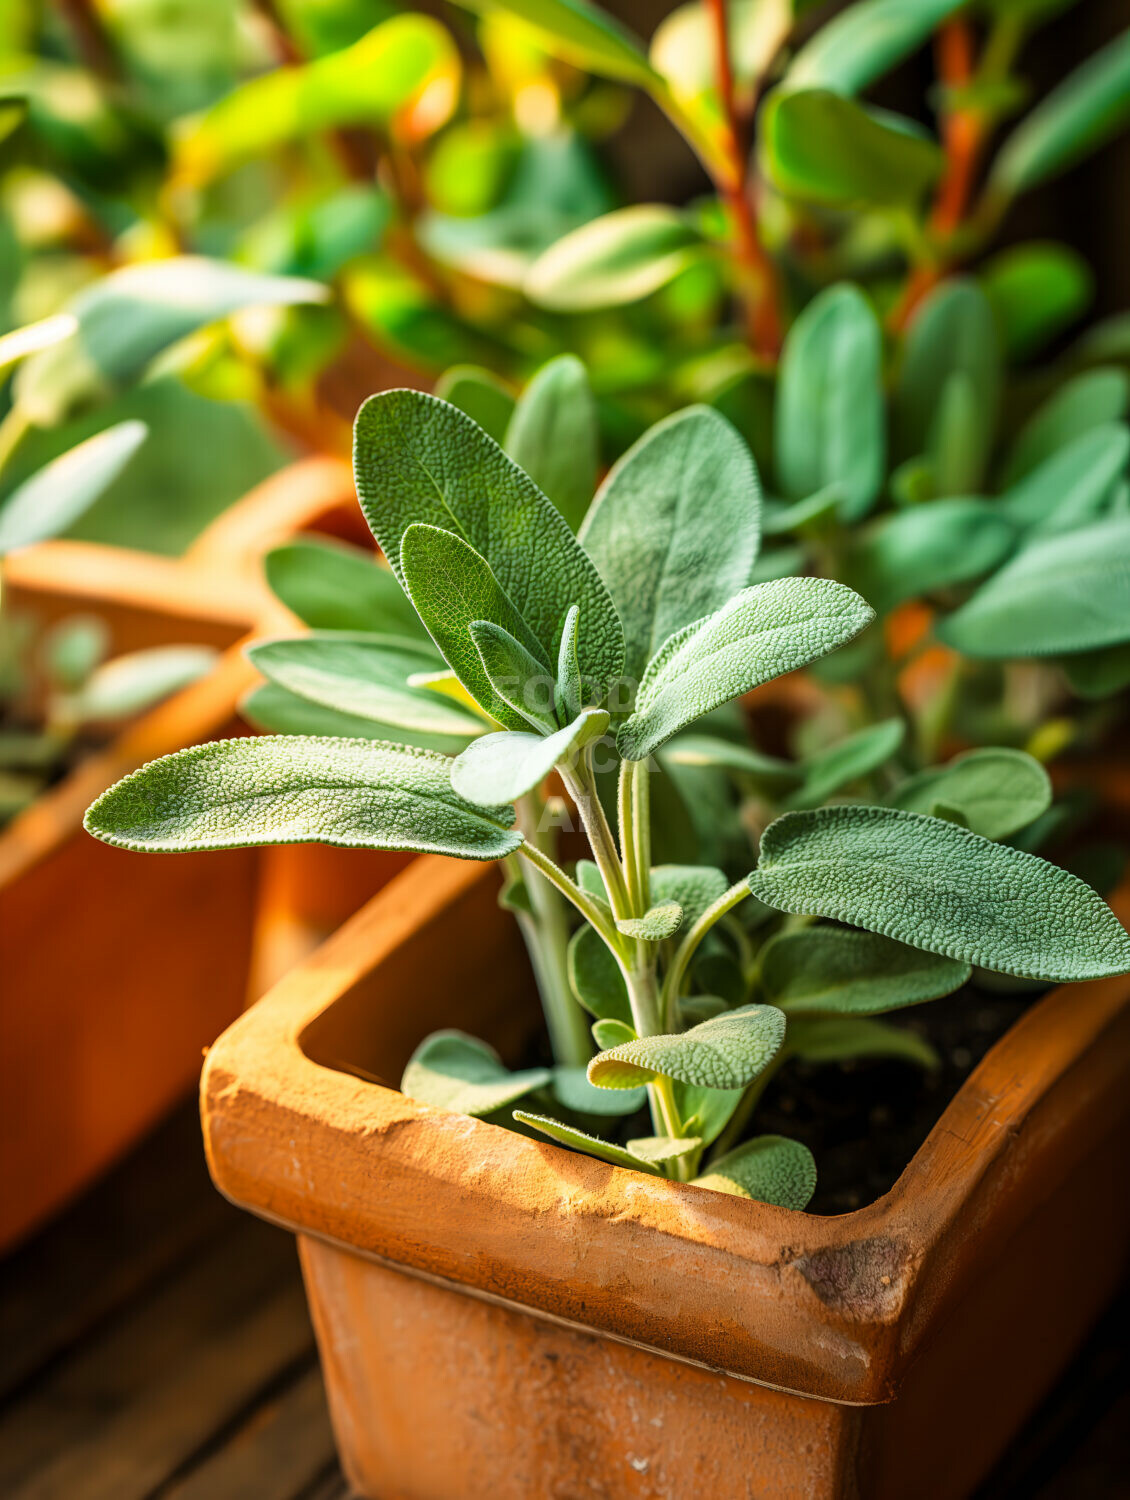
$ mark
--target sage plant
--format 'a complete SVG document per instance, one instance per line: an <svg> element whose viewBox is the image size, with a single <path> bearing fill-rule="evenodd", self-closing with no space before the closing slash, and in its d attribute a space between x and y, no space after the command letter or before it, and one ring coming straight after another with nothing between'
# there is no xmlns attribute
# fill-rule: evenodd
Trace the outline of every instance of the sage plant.
<svg viewBox="0 0 1130 1500"><path fill-rule="evenodd" d="M611 470L575 529L532 479L462 410L416 391L393 391L370 398L356 420L355 467L361 505L391 572L322 545L321 566L355 575L359 592L324 587L297 548L272 560L279 592L335 615L342 628L253 648L267 682L265 717L283 718L302 702L354 736L284 734L198 745L144 767L105 793L87 813L87 829L114 845L148 852L311 841L506 862L506 903L525 920L555 1051L555 1065L510 1072L486 1045L453 1030L426 1039L405 1071L404 1090L427 1103L521 1126L624 1167L799 1208L815 1188L815 1164L803 1144L752 1132L757 1102L772 1073L791 1057L825 1060L872 1054L930 1058L920 1039L875 1019L880 1013L946 995L968 981L973 966L1046 983L1085 979L1130 969L1130 938L1095 891L1069 872L995 839L1047 805L1024 756L1016 776L959 762L909 779L890 767L894 804L813 806L840 784L834 765L778 770L777 798L794 802L761 831L754 869L655 861L665 754L705 724L752 776L773 777L773 762L727 737L734 700L851 642L875 617L859 593L832 578L756 578L762 505L749 449L717 412L693 407L658 424ZM567 869L551 838L569 807L578 815L592 856ZM887 728L867 750L839 747L849 780L889 760L896 736ZM968 825L995 800L1003 800L987 836ZM400 741L371 737L376 722L399 726ZM631 1124L646 1104L650 1125Z"/></svg>

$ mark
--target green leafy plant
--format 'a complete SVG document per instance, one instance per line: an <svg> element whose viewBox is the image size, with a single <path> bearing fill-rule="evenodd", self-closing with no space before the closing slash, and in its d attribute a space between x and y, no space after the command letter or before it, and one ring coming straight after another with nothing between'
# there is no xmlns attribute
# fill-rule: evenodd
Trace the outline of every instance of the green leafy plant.
<svg viewBox="0 0 1130 1500"><path fill-rule="evenodd" d="M275 588L314 629L307 637L252 648L268 682L248 704L261 723L322 730L200 745L149 765L111 788L87 812L93 835L134 851L192 850L315 840L346 847L428 851L505 864L504 900L523 923L546 1013L555 1062L511 1073L484 1044L455 1031L426 1039L405 1071L404 1088L422 1101L516 1124L624 1167L798 1208L812 1195L816 1166L801 1142L750 1132L762 1091L782 1063L886 1055L929 1066L931 1048L876 1016L951 993L978 967L1046 983L1088 978L1130 969L1130 939L1093 888L1065 870L997 840L1046 813L1051 794L1038 763L1007 749L908 778L895 761L903 726L880 723L799 765L763 756L734 732L734 701L776 677L848 647L874 619L863 597L836 579L791 576L755 582L762 516L756 469L739 435L717 412L693 408L657 425L606 476L578 528L482 428L452 404L413 391L373 396L357 418L355 463L361 505L389 566L321 542L296 542L269 561ZM724 849L730 813L704 818L693 860L658 856L679 818L665 804L665 782L708 773L750 777L771 805L756 861ZM558 419L576 433L587 408L578 382L567 399L557 370L521 398L574 402ZM590 851L568 873L556 836L574 809ZM879 802L820 806L835 791L883 774ZM578 471L556 481L571 498L589 470L586 444L574 443ZM541 422L513 415L506 441L527 442Z"/></svg>

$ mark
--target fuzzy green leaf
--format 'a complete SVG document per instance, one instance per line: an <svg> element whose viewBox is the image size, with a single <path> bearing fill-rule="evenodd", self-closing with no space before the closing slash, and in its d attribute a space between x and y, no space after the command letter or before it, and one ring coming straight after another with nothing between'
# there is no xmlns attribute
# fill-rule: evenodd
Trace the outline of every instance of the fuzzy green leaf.
<svg viewBox="0 0 1130 1500"><path fill-rule="evenodd" d="M855 287L844 284L826 290L811 301L789 331L782 354L775 417L775 450L778 478L785 494L800 501L836 485L835 504L844 521L858 520L870 510L880 491L884 474L886 438L882 374L882 335L872 307Z"/></svg>
<svg viewBox="0 0 1130 1500"><path fill-rule="evenodd" d="M142 421L124 421L99 433L52 460L25 480L0 506L0 556L61 534L80 518L122 472L149 433Z"/></svg>
<svg viewBox="0 0 1130 1500"><path fill-rule="evenodd" d="M655 904L676 903L682 908L682 925L687 931L705 910L723 895L731 884L723 870L704 865L698 866L671 865L653 866L649 877L652 900Z"/></svg>
<svg viewBox="0 0 1130 1500"><path fill-rule="evenodd" d="M665 750L665 758L676 765L710 767L719 767L751 781L756 789L772 796L799 785L802 775L800 768L792 763L767 755L748 746L718 737L701 734L685 734L670 743Z"/></svg>
<svg viewBox="0 0 1130 1500"><path fill-rule="evenodd" d="M181 751L144 766L103 793L86 813L86 831L108 843L144 852L230 848L254 845L318 842L337 846L438 853L471 859L494 860L519 848L522 836L512 830L513 812L508 806L485 810L466 804L450 787L450 760L436 752L375 742L284 736L217 741Z"/></svg>
<svg viewBox="0 0 1130 1500"><path fill-rule="evenodd" d="M530 726L544 734L554 733L558 726L554 713L554 684L544 665L503 627L491 621L472 620L468 629L490 687L501 702L509 705L524 727Z"/></svg>
<svg viewBox="0 0 1130 1500"><path fill-rule="evenodd" d="M673 633L721 607L746 585L759 543L760 490L748 447L728 421L706 406L681 411L650 428L613 468L599 490L579 537L608 587L625 630L625 674L637 680L658 648Z"/></svg>
<svg viewBox="0 0 1130 1500"><path fill-rule="evenodd" d="M700 1149L703 1143L700 1137L651 1136L632 1139L627 1142L627 1148L633 1156L650 1164L660 1166L687 1156Z"/></svg>
<svg viewBox="0 0 1130 1500"><path fill-rule="evenodd" d="M771 1005L751 1005L721 1015L681 1033L642 1037L597 1055L588 1065L588 1077L596 1086L618 1089L632 1087L666 1076L692 1086L721 1090L740 1089L758 1076L775 1056L785 1038L785 1014Z"/></svg>
<svg viewBox="0 0 1130 1500"><path fill-rule="evenodd" d="M300 620L313 629L403 635L426 643L427 634L397 578L368 551L323 538L300 537L271 550L264 559L264 571L271 590Z"/></svg>
<svg viewBox="0 0 1130 1500"><path fill-rule="evenodd" d="M536 1068L512 1072L504 1066L494 1049L475 1038L456 1030L446 1030L429 1035L415 1051L406 1066L400 1085L402 1093L420 1102L460 1114L475 1116L489 1115L531 1092L548 1084L552 1077L550 1069Z"/></svg>
<svg viewBox="0 0 1130 1500"><path fill-rule="evenodd" d="M449 404L414 391L391 391L373 397L360 409L355 426L354 460L358 491L366 518L394 571L403 579L400 548L407 528L416 522L453 532L485 560L498 585L525 623L525 633L498 619L519 640L531 634L539 649L533 653L548 663L555 662L563 623L571 605L579 608L581 621L577 649L581 673L600 701L623 670L623 638L615 608L594 567L559 512L534 484L473 421ZM492 619L481 611L471 618Z"/></svg>
<svg viewBox="0 0 1130 1500"><path fill-rule="evenodd" d="M927 952L873 932L821 926L775 935L762 950L759 973L760 988L767 1002L784 1009L791 1022L793 1017L806 1014L874 1014L939 998L959 988L970 977L970 965L959 960Z"/></svg>
<svg viewBox="0 0 1130 1500"><path fill-rule="evenodd" d="M1104 902L1084 882L1036 857L986 839L952 823L906 811L868 807L837 807L810 812L788 813L769 826L762 839L759 867L748 878L753 895L778 910L822 916L859 926L927 950L1005 973L1060 982L1120 973L1130 967L1130 938Z"/></svg>
<svg viewBox="0 0 1130 1500"><path fill-rule="evenodd" d="M676 901L653 905L642 917L617 919L616 928L631 939L653 942L659 942L673 935L683 923L683 909Z"/></svg>
<svg viewBox="0 0 1130 1500"><path fill-rule="evenodd" d="M586 923L575 932L569 942L567 963L570 986L576 999L588 1012L599 1020L612 1020L631 1026L633 1019L626 983L617 962L605 943L593 928Z"/></svg>
<svg viewBox="0 0 1130 1500"><path fill-rule="evenodd" d="M1006 747L989 747L966 752L945 765L924 770L903 782L888 799L891 806L921 813L933 813L936 804L944 804L958 812L971 831L993 840L1004 840L1038 818L1051 805L1052 791L1049 775L1040 763L1023 751Z"/></svg>
<svg viewBox="0 0 1130 1500"><path fill-rule="evenodd" d="M658 291L702 254L704 241L688 217L667 205L643 204L617 210L593 220L559 239L534 262L527 275L523 290L536 305L560 312L590 312L632 304Z"/></svg>
<svg viewBox="0 0 1130 1500"><path fill-rule="evenodd" d="M507 428L504 445L506 452L534 481L558 509L576 534L594 496L599 458L599 440L596 405L586 369L577 357L566 353L549 362L534 376L519 400Z"/></svg>
<svg viewBox="0 0 1130 1500"><path fill-rule="evenodd" d="M636 1033L632 1026L624 1022L612 1019L604 1019L594 1022L591 1028L593 1037L598 1047L604 1050L633 1039ZM607 1094L611 1091L601 1091ZM629 1091L619 1091L624 1093Z"/></svg>
<svg viewBox="0 0 1130 1500"><path fill-rule="evenodd" d="M566 722L580 712L584 702L584 687L576 651L576 644L579 625L579 611L574 605L568 613L562 631L557 660L557 676L554 688L554 707L560 721Z"/></svg>
<svg viewBox="0 0 1130 1500"><path fill-rule="evenodd" d="M622 1091L613 1091L598 1088L589 1082L585 1067L559 1067L553 1069L551 1088L556 1101L571 1112L611 1116L627 1116L646 1106L647 1100L646 1088Z"/></svg>
<svg viewBox="0 0 1130 1500"><path fill-rule="evenodd" d="M754 1138L712 1163L709 1171L694 1180L694 1185L795 1210L803 1209L811 1199L816 1187L816 1166L810 1151L801 1143L784 1137L768 1135Z"/></svg>
<svg viewBox="0 0 1130 1500"><path fill-rule="evenodd" d="M963 0L863 0L844 9L819 28L795 56L785 76L786 88L826 88L845 95L857 94L923 46L939 23L960 6Z"/></svg>
<svg viewBox="0 0 1130 1500"><path fill-rule="evenodd" d="M917 1033L862 1016L803 1017L789 1023L788 1045L790 1054L810 1063L836 1063L860 1059L894 1059L906 1061L926 1069L936 1068L940 1061L933 1046Z"/></svg>
<svg viewBox="0 0 1130 1500"><path fill-rule="evenodd" d="M916 205L938 176L945 162L939 146L902 118L864 107L836 93L821 88L792 91L777 90L767 99L760 117L761 162L767 178L786 196L833 207Z"/></svg>
<svg viewBox="0 0 1130 1500"><path fill-rule="evenodd" d="M1100 518L1116 483L1125 472L1130 452L1130 430L1121 423L1108 423L1083 433L1047 457L1006 492L997 503L1002 513L1017 527L1046 535L1069 531Z"/></svg>
<svg viewBox="0 0 1130 1500"><path fill-rule="evenodd" d="M1016 528L995 503L973 498L948 498L910 507L882 517L849 541L843 575L879 613L887 613L901 602L983 576L1001 563L1015 544Z"/></svg>
<svg viewBox="0 0 1130 1500"><path fill-rule="evenodd" d="M1096 428L1123 420L1130 405L1130 374L1116 367L1101 367L1080 374L1059 387L1030 417L1013 443L1002 478L1003 487L1010 488L1059 450Z"/></svg>
<svg viewBox="0 0 1130 1500"><path fill-rule="evenodd" d="M1054 655L1092 650L1130 640L1130 517L1119 516L1085 526L1071 534L1048 536L1030 544L986 582L964 605L937 626L939 636L949 645L971 656L993 659Z"/></svg>
<svg viewBox="0 0 1130 1500"><path fill-rule="evenodd" d="M518 1110L514 1114L514 1119L540 1132L558 1144L583 1152L618 1166L659 1175L659 1168L633 1155L627 1150L551 1118Z"/></svg>
<svg viewBox="0 0 1130 1500"><path fill-rule="evenodd" d="M899 748L905 736L905 722L899 718L892 718L864 728L836 743L806 758L802 767L805 779L801 787L785 798L783 806L799 808L818 806L842 788L880 769Z"/></svg>
<svg viewBox="0 0 1130 1500"><path fill-rule="evenodd" d="M463 739L478 735L487 727L484 721L445 696L408 684L409 675L437 666L437 658L430 642L419 644L404 638L332 632L255 643L246 651L253 664L271 682L327 709L399 728Z"/></svg>
<svg viewBox="0 0 1130 1500"><path fill-rule="evenodd" d="M807 664L855 637L875 616L859 595L842 585L826 579L799 578L774 581L745 589L714 614L670 636L650 663L638 690L635 710L619 730L618 747L625 760L645 760L667 740L710 711L761 684Z"/></svg>
<svg viewBox="0 0 1130 1500"><path fill-rule="evenodd" d="M541 783L558 763L569 763L584 746L602 735L608 727L609 717L603 710L586 710L571 724L549 736L509 731L486 735L474 741L456 758L451 767L452 786L459 795L475 805L490 806L512 802Z"/></svg>
<svg viewBox="0 0 1130 1500"><path fill-rule="evenodd" d="M1095 150L1130 121L1130 32L1123 33L1069 74L1039 102L1011 133L996 155L988 186L989 192L1008 199L1058 175L1087 154Z"/></svg>

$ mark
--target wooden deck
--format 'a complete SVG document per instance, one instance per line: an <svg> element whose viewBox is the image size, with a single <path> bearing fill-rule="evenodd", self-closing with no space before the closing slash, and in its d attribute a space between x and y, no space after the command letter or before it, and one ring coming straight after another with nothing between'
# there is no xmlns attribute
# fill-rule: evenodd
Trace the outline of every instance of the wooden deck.
<svg viewBox="0 0 1130 1500"><path fill-rule="evenodd" d="M349 1492L338 1467L291 1237L229 1207L211 1188L203 1165L194 1102L188 1102L128 1159L58 1221L0 1266L0 1495L6 1500L348 1500ZM1112 1313L976 1500L1114 1500L1123 1494L1130 1465L1130 1363Z"/></svg>

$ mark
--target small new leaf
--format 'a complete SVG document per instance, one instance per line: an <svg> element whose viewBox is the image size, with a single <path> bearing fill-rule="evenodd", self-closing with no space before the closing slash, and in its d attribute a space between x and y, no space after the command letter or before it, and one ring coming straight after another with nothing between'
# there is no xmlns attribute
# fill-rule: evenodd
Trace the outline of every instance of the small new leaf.
<svg viewBox="0 0 1130 1500"><path fill-rule="evenodd" d="M654 942L659 942L673 935L683 923L683 908L676 902L672 901L652 906L642 917L617 919L616 926L620 932L633 939Z"/></svg>
<svg viewBox="0 0 1130 1500"><path fill-rule="evenodd" d="M588 1066L589 1080L600 1087L619 1089L638 1086L659 1077L668 1077L690 1085L719 1090L740 1089L758 1076L775 1056L785 1037L786 1017L774 1006L752 1005L720 1015L685 1032L638 1038L596 1056Z"/></svg>
<svg viewBox="0 0 1130 1500"><path fill-rule="evenodd" d="M766 1135L749 1141L713 1162L708 1172L694 1179L694 1185L795 1210L803 1209L811 1199L816 1185L816 1167L812 1155L803 1144L785 1137Z"/></svg>
<svg viewBox="0 0 1130 1500"><path fill-rule="evenodd" d="M469 802L488 807L514 801L541 783L557 764L569 764L584 746L604 734L610 718L603 710L590 709L581 714L573 723L547 737L525 732L506 731L486 735L472 742L451 764L451 782L455 791Z"/></svg>
<svg viewBox="0 0 1130 1500"><path fill-rule="evenodd" d="M625 1149L549 1117L516 1109L514 1119L540 1132L556 1143L598 1158L617 1166L659 1175L659 1167Z"/></svg>

